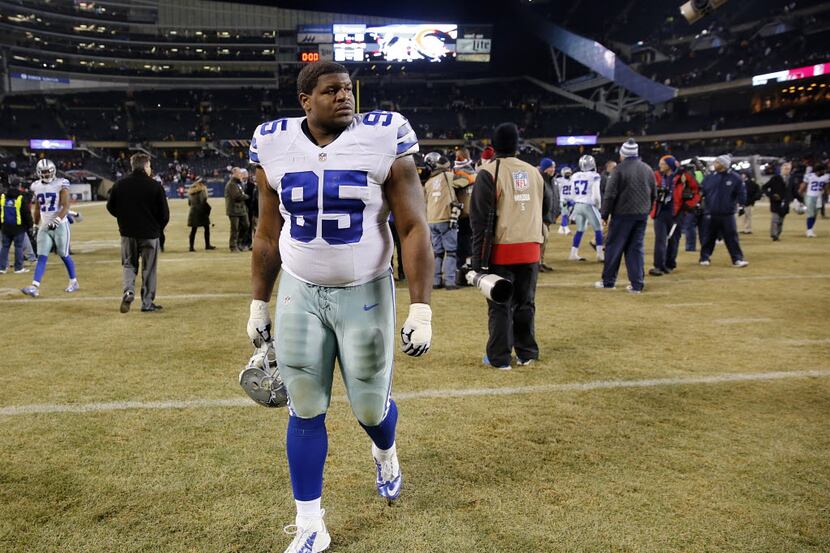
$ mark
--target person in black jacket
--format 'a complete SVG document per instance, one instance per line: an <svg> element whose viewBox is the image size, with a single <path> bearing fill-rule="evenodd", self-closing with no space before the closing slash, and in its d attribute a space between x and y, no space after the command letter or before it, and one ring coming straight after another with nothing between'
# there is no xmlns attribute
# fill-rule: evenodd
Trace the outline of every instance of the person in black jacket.
<svg viewBox="0 0 830 553"><path fill-rule="evenodd" d="M766 184L763 189L764 195L768 196L770 200L771 221L770 232L771 239L779 242L785 216L789 213L789 206L792 201L792 197L790 187L788 183L792 167L791 163L787 162L780 166L780 173L773 176Z"/></svg>
<svg viewBox="0 0 830 553"><path fill-rule="evenodd" d="M649 213L656 199L656 187L655 174L649 166L640 160L638 144L632 139L628 139L620 149L621 162L613 171L608 180L602 204L601 213L604 224L608 224L604 265L601 280L593 284L597 288L614 289L621 261L624 254L629 281L628 291L637 294L641 293L644 287L645 245L644 240Z"/></svg>
<svg viewBox="0 0 830 553"><path fill-rule="evenodd" d="M731 155L725 154L717 157L713 165L715 172L706 176L701 185L701 189L704 200L704 241L701 249L700 266L709 266L711 257L718 237L722 236L730 255L734 267L739 268L747 267L748 263L744 258L739 242L735 216L736 212L746 203L746 191L741 177L731 169Z"/></svg>
<svg viewBox="0 0 830 553"><path fill-rule="evenodd" d="M159 237L169 221L169 210L164 190L151 177L150 156L139 152L130 158L132 173L115 184L111 190L107 205L108 212L117 218L121 240L121 252L123 271L123 293L120 310L123 314L128 312L135 295L135 285L140 255L142 268L141 312L151 312L160 310L161 306L154 303L157 285L156 274L159 246Z"/></svg>
<svg viewBox="0 0 830 553"><path fill-rule="evenodd" d="M761 187L757 184L750 170L741 172L746 192L746 204L743 208L743 214L738 213L744 218L742 234L752 234L752 209L754 205L762 196Z"/></svg>

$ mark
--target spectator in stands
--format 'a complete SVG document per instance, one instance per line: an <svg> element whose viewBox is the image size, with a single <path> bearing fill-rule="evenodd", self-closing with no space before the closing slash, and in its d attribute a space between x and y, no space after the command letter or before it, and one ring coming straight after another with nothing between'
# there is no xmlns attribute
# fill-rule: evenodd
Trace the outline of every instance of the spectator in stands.
<svg viewBox="0 0 830 553"><path fill-rule="evenodd" d="M154 302L157 286L156 274L159 249L159 237L169 221L169 210L166 195L163 188L152 178L150 158L148 154L138 153L129 158L133 173L116 183L111 190L107 205L108 212L117 218L121 240L121 252L123 271L123 293L120 308L121 313L128 313L135 296L135 282L139 267L139 256L141 259L142 277L141 298L141 312L154 312L163 308Z"/></svg>
<svg viewBox="0 0 830 553"><path fill-rule="evenodd" d="M207 188L200 177L190 187L188 191L188 203L189 207L188 220L188 226L191 228L189 238L189 251L195 251L194 247L197 230L200 227L204 229L205 249L210 251L216 248L210 244L210 217L211 207L208 201L208 195Z"/></svg>
<svg viewBox="0 0 830 553"><path fill-rule="evenodd" d="M783 226L784 219L789 211L789 206L792 200L790 188L788 183L792 167L792 163L786 162L780 166L780 173L773 176L764 187L763 192L770 200L771 221L770 230L770 236L773 241L779 241Z"/></svg>
<svg viewBox="0 0 830 553"><path fill-rule="evenodd" d="M559 189L554 180L555 176L556 166L555 162L551 159L546 157L540 161L539 169L545 185L546 192L552 199L552 207L545 213L543 213L544 235L544 242L541 249L541 253L540 272L550 272L554 269L545 263L545 253L550 234L549 227L554 224L560 213L560 208Z"/></svg>
<svg viewBox="0 0 830 553"><path fill-rule="evenodd" d="M755 204L762 196L761 188L757 183L749 170L745 170L741 174L746 190L746 204L743 209L743 227L740 233L747 234L752 234L752 211Z"/></svg>
<svg viewBox="0 0 830 553"><path fill-rule="evenodd" d="M248 214L245 202L248 198L244 191L244 170L238 167L233 167L231 171L231 176L226 185L224 195L225 199L226 213L230 221L230 231L229 248L231 252L240 252L244 249L242 238L248 231Z"/></svg>
<svg viewBox="0 0 830 553"><path fill-rule="evenodd" d="M9 252L12 242L15 248L14 267L14 273L24 273L30 271L24 267L24 239L27 235L27 229L33 226L31 210L29 204L25 202L25 198L22 192L15 186L9 186L6 192L0 195L0 239L2 243L0 250L0 274L7 273Z"/></svg>
<svg viewBox="0 0 830 553"><path fill-rule="evenodd" d="M744 260L738 237L735 215L739 207L746 203L746 193L741 177L731 169L731 155L725 154L718 157L714 163L715 172L710 174L705 177L701 186L704 203L704 241L701 251L700 262L701 266L709 266L711 257L718 236L722 235L730 254L733 266L739 268L747 266L748 262Z"/></svg>
<svg viewBox="0 0 830 553"><path fill-rule="evenodd" d="M654 173L650 167L639 159L639 147L635 140L630 138L620 148L620 163L609 177L602 205L602 218L607 228L607 239L602 279L594 284L596 288L614 289L621 261L624 254L630 285L626 288L630 293L640 294L644 287L644 268L645 260L644 239L649 213L656 198L656 186Z"/></svg>

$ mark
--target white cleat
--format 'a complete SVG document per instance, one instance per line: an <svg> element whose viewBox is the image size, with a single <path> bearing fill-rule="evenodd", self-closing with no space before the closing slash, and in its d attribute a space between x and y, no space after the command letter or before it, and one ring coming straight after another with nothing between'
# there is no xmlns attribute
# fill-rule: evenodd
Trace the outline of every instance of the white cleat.
<svg viewBox="0 0 830 553"><path fill-rule="evenodd" d="M733 267L740 268L742 268L748 266L749 264L747 261L743 260L739 260L733 263Z"/></svg>
<svg viewBox="0 0 830 553"><path fill-rule="evenodd" d="M28 268L24 267L18 270L14 270L14 273L17 274L27 273L31 271ZM3 272L5 272L4 270Z"/></svg>
<svg viewBox="0 0 830 553"><path fill-rule="evenodd" d="M563 227L564 229L564 234L566 235L570 235L572 232L569 227Z"/></svg>
<svg viewBox="0 0 830 553"><path fill-rule="evenodd" d="M702 261L700 261L700 265L703 266L707 267L711 265L710 261L706 260Z"/></svg>
<svg viewBox="0 0 830 553"><path fill-rule="evenodd" d="M557 232L559 233L557 234L563 235L561 234L566 234L565 229L567 227L564 227L560 225Z"/></svg>
<svg viewBox="0 0 830 553"><path fill-rule="evenodd" d="M615 289L615 285L610 287L606 286L605 285L603 281L596 281L594 284L594 288L598 289L613 290Z"/></svg>
<svg viewBox="0 0 830 553"><path fill-rule="evenodd" d="M811 238L817 237L813 229L809 229L806 233L806 237Z"/></svg>
<svg viewBox="0 0 830 553"><path fill-rule="evenodd" d="M605 258L604 251L604 246L597 246L596 250L597 252L597 262L604 263Z"/></svg>
<svg viewBox="0 0 830 553"><path fill-rule="evenodd" d="M77 280L73 281L70 281L69 285L65 288L65 292L70 293L74 292L78 290L79 290L79 285L77 281Z"/></svg>
<svg viewBox="0 0 830 553"><path fill-rule="evenodd" d="M21 292L26 295L36 298L39 297L39 291L38 287L34 286L30 286L21 289Z"/></svg>
<svg viewBox="0 0 830 553"><path fill-rule="evenodd" d="M379 495L387 500L390 504L399 497L402 486L402 476L394 443L390 451L385 454L372 443L372 453L376 468L376 483Z"/></svg>
<svg viewBox="0 0 830 553"><path fill-rule="evenodd" d="M320 519L311 521L298 519L295 524L284 527L284 532L289 535L293 535L294 538L284 553L316 553L324 551L328 548L331 542L331 537L327 530L322 517L326 514L324 509Z"/></svg>
<svg viewBox="0 0 830 553"><path fill-rule="evenodd" d="M587 260L583 257L579 256L578 249L579 248L572 247L568 258L571 261L584 261Z"/></svg>

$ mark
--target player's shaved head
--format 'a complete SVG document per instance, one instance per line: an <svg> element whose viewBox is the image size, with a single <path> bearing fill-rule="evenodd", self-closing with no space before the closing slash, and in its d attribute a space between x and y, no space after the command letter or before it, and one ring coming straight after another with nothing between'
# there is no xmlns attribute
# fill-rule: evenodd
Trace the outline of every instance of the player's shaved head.
<svg viewBox="0 0 830 553"><path fill-rule="evenodd" d="M334 74L344 73L348 75L349 71L342 65L334 62L324 61L320 61L304 66L297 78L297 94L311 94L316 85L320 76L328 74Z"/></svg>

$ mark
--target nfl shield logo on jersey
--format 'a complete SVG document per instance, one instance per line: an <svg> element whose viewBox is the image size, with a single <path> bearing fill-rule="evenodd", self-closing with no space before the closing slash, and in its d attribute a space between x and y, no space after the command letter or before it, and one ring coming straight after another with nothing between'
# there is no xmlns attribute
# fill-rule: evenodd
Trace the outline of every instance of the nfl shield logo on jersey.
<svg viewBox="0 0 830 553"><path fill-rule="evenodd" d="M327 158L327 154L324 152L323 152L319 154L318 158L320 162L325 162Z"/></svg>
<svg viewBox="0 0 830 553"><path fill-rule="evenodd" d="M514 184L514 189L519 192L529 190L529 177L527 171L517 171L512 173L512 176Z"/></svg>

